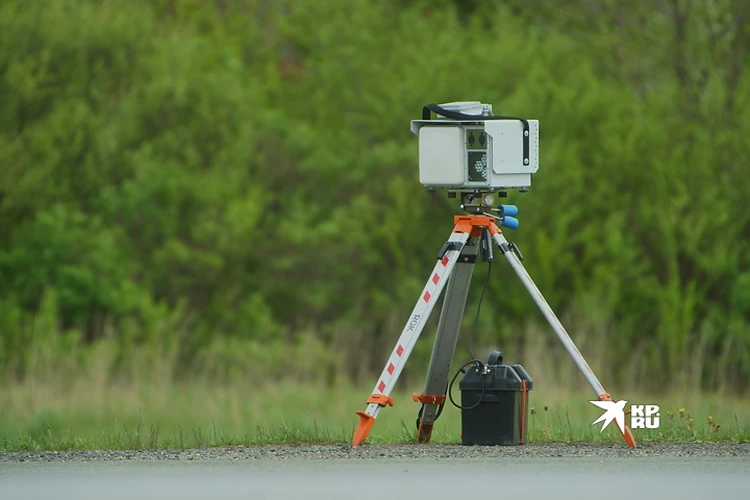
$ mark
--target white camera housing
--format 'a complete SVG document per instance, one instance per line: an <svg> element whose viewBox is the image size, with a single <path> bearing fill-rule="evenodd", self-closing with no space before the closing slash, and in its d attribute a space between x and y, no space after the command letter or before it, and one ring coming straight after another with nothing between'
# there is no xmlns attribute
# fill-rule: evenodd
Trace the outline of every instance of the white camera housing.
<svg viewBox="0 0 750 500"><path fill-rule="evenodd" d="M476 102L444 104L440 106L447 110L460 109L465 116L467 109L484 111L484 115L477 114L476 120L412 120L411 131L419 137L419 161L420 181L425 187L447 188L455 191L500 190L508 188L523 188L531 185L531 174L537 172L539 165L539 120L497 119L488 115L492 106Z"/></svg>

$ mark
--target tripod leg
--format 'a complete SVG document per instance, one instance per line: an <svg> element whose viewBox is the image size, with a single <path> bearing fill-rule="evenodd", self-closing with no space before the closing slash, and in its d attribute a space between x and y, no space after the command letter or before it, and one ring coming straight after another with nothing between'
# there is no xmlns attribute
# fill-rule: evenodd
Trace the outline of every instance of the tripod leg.
<svg viewBox="0 0 750 500"><path fill-rule="evenodd" d="M454 230L438 256L438 260L397 342L368 401L368 406L366 410L357 412L360 418L360 422L354 433L352 442L353 446L357 446L364 442L381 408L387 405L393 405L393 399L389 396L405 364L450 275L454 268L464 246L470 238L468 233Z"/></svg>
<svg viewBox="0 0 750 500"><path fill-rule="evenodd" d="M414 400L423 404L418 421L418 442L423 443L429 443L434 423L437 418L439 407L445 404L446 390L450 373L450 367L453 358L463 316L477 254L478 245L466 245L447 285L446 294L439 321L424 388L424 392L420 396L414 395Z"/></svg>
<svg viewBox="0 0 750 500"><path fill-rule="evenodd" d="M513 250L508 242L497 227L489 228L493 234L493 239L507 259L516 273L567 351L600 400L612 400L610 396L605 390L592 370L559 320L522 264L518 256ZM629 428L625 425L625 429L620 431L630 447L635 447L635 440Z"/></svg>

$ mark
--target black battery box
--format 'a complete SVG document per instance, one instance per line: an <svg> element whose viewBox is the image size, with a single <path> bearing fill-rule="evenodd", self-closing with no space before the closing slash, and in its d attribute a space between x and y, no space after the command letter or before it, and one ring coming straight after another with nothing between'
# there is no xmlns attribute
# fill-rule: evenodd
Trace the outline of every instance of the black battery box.
<svg viewBox="0 0 750 500"><path fill-rule="evenodd" d="M502 353L496 351L491 354L486 365L477 364L468 369L459 382L462 411L461 436L463 445L519 445L527 442L529 405L528 400L528 393L533 387L533 381L521 365L502 365Z"/></svg>

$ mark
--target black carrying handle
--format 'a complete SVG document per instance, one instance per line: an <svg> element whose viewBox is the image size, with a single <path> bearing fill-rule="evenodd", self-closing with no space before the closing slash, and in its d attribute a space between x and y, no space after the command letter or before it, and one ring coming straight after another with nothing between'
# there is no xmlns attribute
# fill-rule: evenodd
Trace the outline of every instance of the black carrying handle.
<svg viewBox="0 0 750 500"><path fill-rule="evenodd" d="M447 110L434 103L431 103L424 106L422 112L422 120L431 120L431 112L435 113L454 120L463 121L506 120L516 120L522 122L523 126L523 153L524 165L530 165L529 152L529 144L530 132L528 120L524 118L508 116L482 116L468 115L463 113Z"/></svg>
<svg viewBox="0 0 750 500"><path fill-rule="evenodd" d="M503 360L503 355L501 351L494 351L490 354L487 365L501 365Z"/></svg>

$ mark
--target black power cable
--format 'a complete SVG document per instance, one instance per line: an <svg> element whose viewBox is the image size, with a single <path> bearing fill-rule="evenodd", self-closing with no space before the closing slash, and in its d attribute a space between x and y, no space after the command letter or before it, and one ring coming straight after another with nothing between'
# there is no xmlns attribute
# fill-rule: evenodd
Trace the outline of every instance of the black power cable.
<svg viewBox="0 0 750 500"><path fill-rule="evenodd" d="M482 362L476 359L472 360L467 362L459 368L453 377L449 385L448 392L449 399L453 406L462 410L470 410L475 408L482 402L485 392L484 379L480 376L481 391L477 402L469 406L461 406L455 402L452 396L452 388L455 381L459 374L466 373L465 367L475 366L479 373L483 370L484 366Z"/></svg>
<svg viewBox="0 0 750 500"><path fill-rule="evenodd" d="M492 260L488 261L488 269L480 296L474 322L470 336L468 346L470 355L472 359L461 366L454 375L448 387L448 393L449 399L454 406L462 410L470 410L475 408L482 402L485 392L484 379L480 376L481 392L478 400L475 404L465 407L460 405L455 402L452 396L452 388L455 381L460 373L466 373L466 368L474 365L480 374L484 369L484 363L475 357L472 346L477 329L482 304L488 285L492 267Z"/></svg>
<svg viewBox="0 0 750 500"><path fill-rule="evenodd" d="M492 267L492 261L488 261L488 269L480 296L474 321L468 344L469 352L472 360L476 360L472 347L473 342L476 332L484 296L488 286L491 271Z"/></svg>

